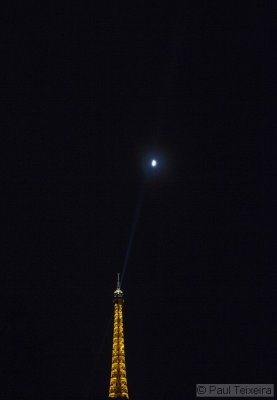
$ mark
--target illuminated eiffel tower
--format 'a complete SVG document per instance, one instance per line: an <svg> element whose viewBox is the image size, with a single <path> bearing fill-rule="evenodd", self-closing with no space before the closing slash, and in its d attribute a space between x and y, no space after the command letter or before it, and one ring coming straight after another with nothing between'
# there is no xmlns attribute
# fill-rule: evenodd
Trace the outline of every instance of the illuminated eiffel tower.
<svg viewBox="0 0 277 400"><path fill-rule="evenodd" d="M117 288L114 292L114 297L113 301L114 305L114 325L113 336L112 357L111 376L110 380L109 393L109 398L111 399L124 400L129 399L127 381L126 373L125 354L124 342L123 319L123 302L124 304L123 293L120 287L120 279L118 274L117 284Z"/></svg>

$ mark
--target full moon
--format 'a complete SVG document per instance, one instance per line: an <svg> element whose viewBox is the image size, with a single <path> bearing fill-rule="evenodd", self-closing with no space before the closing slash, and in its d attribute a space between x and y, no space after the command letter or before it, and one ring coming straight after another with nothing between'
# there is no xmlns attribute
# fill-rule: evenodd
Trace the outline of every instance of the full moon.
<svg viewBox="0 0 277 400"><path fill-rule="evenodd" d="M157 165L157 162L154 158L151 162L151 166L154 167L158 166Z"/></svg>

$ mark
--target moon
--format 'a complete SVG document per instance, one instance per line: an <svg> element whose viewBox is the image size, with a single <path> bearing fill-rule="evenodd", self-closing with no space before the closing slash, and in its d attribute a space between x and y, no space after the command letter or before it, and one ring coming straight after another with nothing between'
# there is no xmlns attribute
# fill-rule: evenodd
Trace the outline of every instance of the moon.
<svg viewBox="0 0 277 400"><path fill-rule="evenodd" d="M152 159L151 164L151 165L154 169L157 165L157 161L154 159Z"/></svg>

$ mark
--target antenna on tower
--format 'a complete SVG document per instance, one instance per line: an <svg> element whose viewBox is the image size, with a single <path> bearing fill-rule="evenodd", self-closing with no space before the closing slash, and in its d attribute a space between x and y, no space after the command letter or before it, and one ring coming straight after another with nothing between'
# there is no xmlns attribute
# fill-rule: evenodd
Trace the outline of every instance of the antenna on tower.
<svg viewBox="0 0 277 400"><path fill-rule="evenodd" d="M120 289L120 273L117 273L117 289L121 290Z"/></svg>

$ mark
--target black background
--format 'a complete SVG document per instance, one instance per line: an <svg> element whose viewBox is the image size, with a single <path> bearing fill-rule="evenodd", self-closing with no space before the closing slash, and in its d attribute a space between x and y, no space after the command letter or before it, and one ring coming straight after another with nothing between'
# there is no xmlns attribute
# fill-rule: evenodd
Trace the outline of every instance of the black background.
<svg viewBox="0 0 277 400"><path fill-rule="evenodd" d="M2 185L3 273L1 296L1 375L4 380L0 390L2 399L103 399L108 397L112 336L112 298L117 272L122 270L137 205L142 192L141 207L123 285L126 300L124 313L128 384L131 399L195 398L195 384L199 382L274 382L276 375L276 277L274 221L275 168L274 145L270 138L276 127L274 92L276 85L276 55L274 51L276 12L274 3L198 2L194 4L136 6L110 5L100 14L81 3L48 7L38 4L8 6L2 17L2 63L4 67L1 108L3 127ZM145 169L144 159L152 152L159 154L164 166L155 176Z"/></svg>

